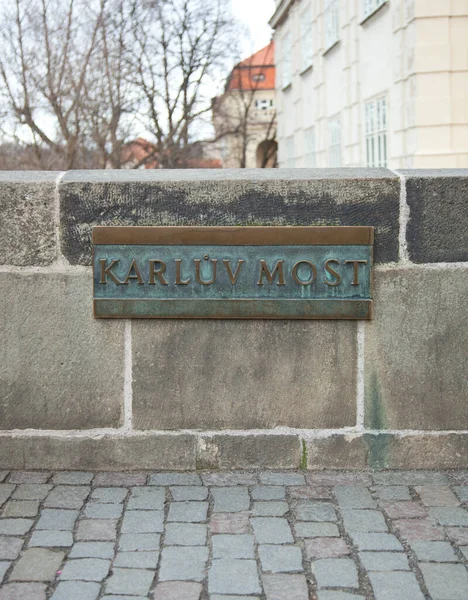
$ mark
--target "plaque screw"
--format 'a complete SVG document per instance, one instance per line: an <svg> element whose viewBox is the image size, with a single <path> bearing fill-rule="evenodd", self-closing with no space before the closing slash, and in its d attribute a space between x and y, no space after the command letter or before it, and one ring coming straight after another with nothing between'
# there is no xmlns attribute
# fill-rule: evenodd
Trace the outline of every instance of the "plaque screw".
<svg viewBox="0 0 468 600"><path fill-rule="evenodd" d="M207 254L204 255L204 260L209 260L209 255Z"/></svg>

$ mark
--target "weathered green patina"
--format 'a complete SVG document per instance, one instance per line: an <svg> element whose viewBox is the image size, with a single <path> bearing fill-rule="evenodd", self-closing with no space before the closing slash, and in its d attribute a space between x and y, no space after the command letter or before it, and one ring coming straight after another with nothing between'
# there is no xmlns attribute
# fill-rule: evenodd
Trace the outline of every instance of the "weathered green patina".
<svg viewBox="0 0 468 600"><path fill-rule="evenodd" d="M94 311L96 317L183 318L252 318L309 319L318 318L341 319L369 319L371 315L372 285L372 244L286 244L283 239L280 245L236 244L201 244L198 239L195 244L179 243L153 244L149 243L95 244L93 252L94 292Z"/></svg>

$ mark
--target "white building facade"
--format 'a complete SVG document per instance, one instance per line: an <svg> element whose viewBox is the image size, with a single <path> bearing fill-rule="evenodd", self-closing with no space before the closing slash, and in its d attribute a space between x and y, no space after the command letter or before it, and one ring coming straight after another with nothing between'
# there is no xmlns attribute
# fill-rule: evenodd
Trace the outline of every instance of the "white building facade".
<svg viewBox="0 0 468 600"><path fill-rule="evenodd" d="M277 0L276 11L270 22L275 30L279 167L319 167L364 166L400 168L468 168L468 0Z"/></svg>

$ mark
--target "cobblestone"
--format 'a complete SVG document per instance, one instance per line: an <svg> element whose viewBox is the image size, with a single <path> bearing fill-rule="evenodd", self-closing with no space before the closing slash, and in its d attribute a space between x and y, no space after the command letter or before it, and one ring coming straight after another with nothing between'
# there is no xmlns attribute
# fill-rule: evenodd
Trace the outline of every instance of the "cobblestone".
<svg viewBox="0 0 468 600"><path fill-rule="evenodd" d="M110 473L1 471L0 476L0 600L239 600L423 600L459 600L468 598L468 472L294 472Z"/></svg>

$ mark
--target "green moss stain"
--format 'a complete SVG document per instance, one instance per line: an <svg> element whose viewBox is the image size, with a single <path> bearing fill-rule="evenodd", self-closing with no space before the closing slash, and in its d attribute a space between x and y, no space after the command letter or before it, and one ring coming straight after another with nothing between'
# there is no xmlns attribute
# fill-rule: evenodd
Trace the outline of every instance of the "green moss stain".
<svg viewBox="0 0 468 600"><path fill-rule="evenodd" d="M387 425L387 419L379 381L377 375L373 371L365 387L365 422L366 428L377 430L386 429Z"/></svg>
<svg viewBox="0 0 468 600"><path fill-rule="evenodd" d="M367 466L372 469L377 470L388 468L389 462L390 464L389 457L391 450L392 436L388 434L383 433L378 435L366 434L363 437L368 449L367 462Z"/></svg>
<svg viewBox="0 0 468 600"><path fill-rule="evenodd" d="M308 461L307 456L307 448L305 440L301 440L302 447L301 458L301 469L303 470L307 470L307 465Z"/></svg>

